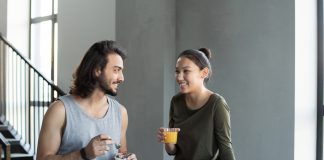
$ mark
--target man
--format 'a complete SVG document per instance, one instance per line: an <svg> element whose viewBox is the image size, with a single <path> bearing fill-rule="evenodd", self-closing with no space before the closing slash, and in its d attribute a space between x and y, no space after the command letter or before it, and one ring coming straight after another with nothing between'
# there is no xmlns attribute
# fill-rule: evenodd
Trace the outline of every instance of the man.
<svg viewBox="0 0 324 160"><path fill-rule="evenodd" d="M40 133L37 152L37 159L42 160L50 160L54 159L67 160L69 159L78 160L84 159L111 160L118 154L123 154L127 153L126 137L126 133L128 122L127 110L115 100L106 95L116 96L119 84L124 81L123 70L123 62L126 57L124 52L116 45L114 41L101 41L92 45L86 53L73 76L73 83L69 95L59 97L59 100L52 103L45 115ZM129 160L136 160L136 156L133 154L128 157Z"/></svg>

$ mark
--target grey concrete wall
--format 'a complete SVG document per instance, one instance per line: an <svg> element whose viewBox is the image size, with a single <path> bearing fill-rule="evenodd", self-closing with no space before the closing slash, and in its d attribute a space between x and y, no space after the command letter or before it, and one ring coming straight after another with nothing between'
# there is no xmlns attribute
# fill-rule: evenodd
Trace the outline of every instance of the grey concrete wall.
<svg viewBox="0 0 324 160"><path fill-rule="evenodd" d="M82 0L68 0L70 1L59 0L58 3L58 68L58 86L68 93L72 78L72 74L80 62L83 56L87 50L94 42L107 39L114 40L115 38L115 0L98 0L94 1Z"/></svg>
<svg viewBox="0 0 324 160"><path fill-rule="evenodd" d="M177 51L189 48L195 48L203 46L211 48L215 52L211 61L214 70L214 74L209 84L209 88L223 95L226 99L231 109L232 131L233 145L237 159L242 160L294 160L294 150L294 0L248 0L244 1L236 0L222 0L218 1L210 0L178 0L176 6L177 32Z"/></svg>
<svg viewBox="0 0 324 160"><path fill-rule="evenodd" d="M162 145L156 142L156 131L159 126L166 125L170 98L176 91L173 77L175 57L183 49L202 47L209 47L215 53L212 58L214 73L212 78L208 85L211 89L223 95L227 100L231 108L233 145L237 159L244 160L268 160L272 159L287 160L292 160L294 155L294 0L276 0L272 1L262 0L250 0L246 1L232 0L213 1L209 0L193 1L195 0L159 1L140 0L126 1L118 0L116 4L116 39L128 52L128 58L125 65L125 82L121 87L118 98L127 108L129 116L128 143L129 151L137 153L139 159L170 159L163 151ZM72 71L79 62L85 51L93 42L104 35L111 36L115 33L111 26L94 18L104 10L95 7L105 6L96 2L87 3L78 1L80 7L74 7L69 3L60 1L59 6L59 67L59 85L67 89L70 83ZM106 9L105 16L113 14ZM85 12L92 12L90 19ZM110 23L114 23L113 17Z"/></svg>
<svg viewBox="0 0 324 160"><path fill-rule="evenodd" d="M128 59L126 60L125 81L120 90L120 102L124 104L128 110L129 117L128 140L129 151L137 154L138 159L146 160L168 158L163 151L163 145L157 142L156 134L159 126L166 126L169 108L170 99L174 92L174 77L173 79L175 56L175 2L172 0L135 0L129 1L117 0L117 14L116 40L122 44L128 51Z"/></svg>
<svg viewBox="0 0 324 160"><path fill-rule="evenodd" d="M1 0L0 3L0 33L4 36L6 37L7 29L7 0Z"/></svg>
<svg viewBox="0 0 324 160"><path fill-rule="evenodd" d="M214 53L211 61L213 66L214 74L208 85L211 89L223 95L226 99L231 108L233 145L237 159L244 160L290 160L294 159L294 62L294 0L221 0L217 1L209 0L159 0L153 1L147 0L117 1L113 0L81 1L74 0L66 1L59 0L59 13L58 20L59 27L58 85L68 92L72 73L86 51L93 42L104 39L115 39L128 50L128 58L125 65L125 82L121 87L118 98L128 109L129 118L128 139L129 151L137 154L140 159L170 159L163 151L162 145L156 142L156 131L158 127L167 124L169 102L170 98L176 91L173 77L175 57L181 50L205 46L211 48ZM0 32L6 33L6 0L0 0Z"/></svg>

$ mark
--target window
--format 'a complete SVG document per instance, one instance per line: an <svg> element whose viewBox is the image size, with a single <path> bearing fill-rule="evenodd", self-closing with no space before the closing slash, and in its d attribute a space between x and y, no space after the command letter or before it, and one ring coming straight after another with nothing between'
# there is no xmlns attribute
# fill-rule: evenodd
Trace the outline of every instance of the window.
<svg viewBox="0 0 324 160"><path fill-rule="evenodd" d="M56 67L55 62L56 64L57 50L57 0L31 0L30 2L31 6L30 13L30 54L29 56L31 60L46 78L52 80L56 83Z"/></svg>

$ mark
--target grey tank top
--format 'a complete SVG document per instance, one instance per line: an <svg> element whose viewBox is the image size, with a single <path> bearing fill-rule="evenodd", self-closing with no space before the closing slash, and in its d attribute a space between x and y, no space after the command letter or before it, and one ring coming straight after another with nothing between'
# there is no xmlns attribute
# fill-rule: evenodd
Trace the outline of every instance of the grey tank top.
<svg viewBox="0 0 324 160"><path fill-rule="evenodd" d="M66 124L58 154L64 154L79 150L84 147L89 143L92 138L100 134L105 134L111 137L114 142L120 143L121 137L121 111L120 109L121 105L115 100L107 96L107 105L109 105L109 109L103 118L94 118L87 115L80 107L71 95L65 95L58 98L63 102L65 108L66 116ZM108 151L105 155L95 158L98 160L112 160L114 156L119 152L115 147L110 147L110 151Z"/></svg>

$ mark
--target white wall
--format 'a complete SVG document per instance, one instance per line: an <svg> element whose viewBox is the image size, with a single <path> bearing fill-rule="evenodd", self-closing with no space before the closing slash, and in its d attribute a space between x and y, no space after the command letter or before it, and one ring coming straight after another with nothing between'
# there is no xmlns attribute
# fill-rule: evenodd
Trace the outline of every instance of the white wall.
<svg viewBox="0 0 324 160"><path fill-rule="evenodd" d="M4 36L6 37L7 31L7 0L0 0L0 33Z"/></svg>
<svg viewBox="0 0 324 160"><path fill-rule="evenodd" d="M317 9L316 0L310 0L306 1L302 0L296 0L295 3L295 123L294 154L295 160L316 160L316 134L317 98L317 50Z"/></svg>
<svg viewBox="0 0 324 160"><path fill-rule="evenodd" d="M115 6L115 0L98 0L94 1L82 0L68 0L70 1L59 0L58 3L58 85L66 92L68 93L71 82L73 73L80 62L82 57L90 46L94 43L101 40L115 40L115 21L116 13Z"/></svg>

